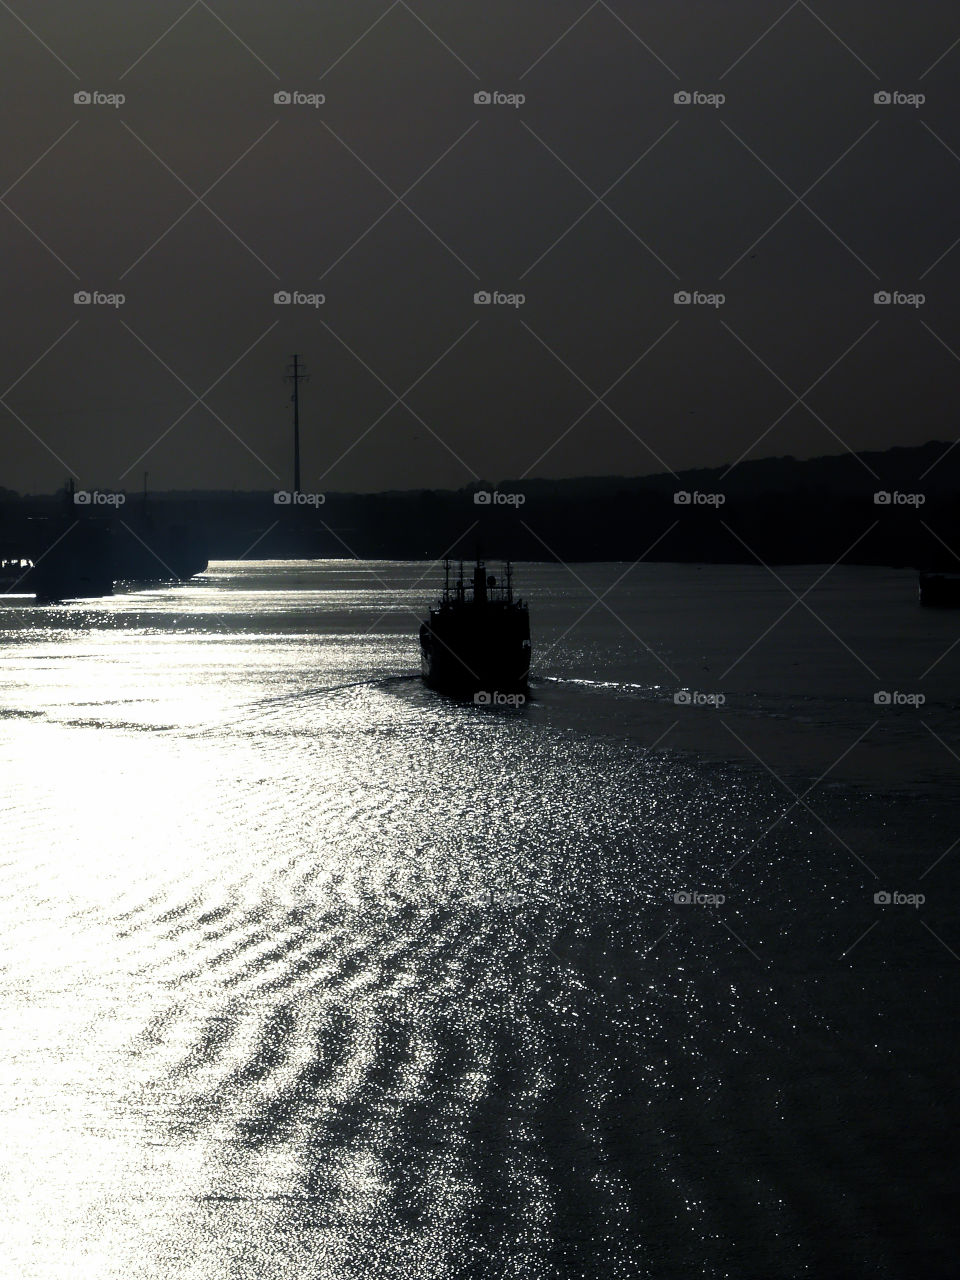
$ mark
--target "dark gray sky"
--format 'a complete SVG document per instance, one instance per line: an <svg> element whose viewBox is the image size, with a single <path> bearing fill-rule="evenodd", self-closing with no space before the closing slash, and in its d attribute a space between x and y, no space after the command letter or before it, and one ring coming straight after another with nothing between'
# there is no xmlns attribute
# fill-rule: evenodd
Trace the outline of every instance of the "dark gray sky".
<svg viewBox="0 0 960 1280"><path fill-rule="evenodd" d="M955 438L960 377L960 87L960 13L953 2L739 0L552 0L548 3L352 0L350 4L200 0L14 0L0 8L2 331L0 335L0 486L50 491L71 471L83 485L136 487L145 468L154 487L271 488L289 477L289 392L281 380L290 351L302 352L313 378L304 392L304 489L456 486L483 478L649 472L775 454L811 455ZM525 294L523 308L474 305L481 290ZM323 307L274 305L278 290L325 294ZM123 307L74 305L80 290L125 294ZM726 295L723 307L674 305L679 290ZM874 305L876 291L926 295L923 307ZM279 90L327 95L323 107L274 104ZM479 90L526 95L523 106L474 104ZM123 106L74 104L77 91L126 95ZM675 104L677 91L727 95L723 106ZM926 95L923 106L874 103L877 91Z"/></svg>

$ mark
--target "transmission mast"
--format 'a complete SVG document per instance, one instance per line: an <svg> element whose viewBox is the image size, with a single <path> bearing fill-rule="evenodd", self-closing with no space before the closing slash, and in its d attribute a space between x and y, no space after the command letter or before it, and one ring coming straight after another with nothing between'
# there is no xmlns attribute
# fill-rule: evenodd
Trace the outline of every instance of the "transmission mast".
<svg viewBox="0 0 960 1280"><path fill-rule="evenodd" d="M300 382L308 380L309 376L305 371L298 354L294 354L286 375L285 380L293 383L293 393L291 399L294 406L294 476L293 485L295 493L299 493L301 484L300 455L299 391Z"/></svg>

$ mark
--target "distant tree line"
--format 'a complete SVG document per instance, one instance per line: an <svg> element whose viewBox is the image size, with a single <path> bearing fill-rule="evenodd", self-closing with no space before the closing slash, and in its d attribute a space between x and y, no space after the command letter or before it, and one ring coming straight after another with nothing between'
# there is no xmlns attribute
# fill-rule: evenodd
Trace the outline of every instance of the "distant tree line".
<svg viewBox="0 0 960 1280"><path fill-rule="evenodd" d="M925 568L960 568L960 448L935 442L916 448L805 460L778 458L718 468L633 478L480 481L458 490L418 490L364 494L328 492L300 505L276 501L273 492L172 492L130 497L120 509L77 508L76 519L109 521L148 520L151 530L178 529L212 559L318 557L399 558L473 557L479 547L489 558L632 561L642 556L655 561L719 563L856 563ZM10 555L41 527L64 519L63 495L24 496L0 489L0 546Z"/></svg>

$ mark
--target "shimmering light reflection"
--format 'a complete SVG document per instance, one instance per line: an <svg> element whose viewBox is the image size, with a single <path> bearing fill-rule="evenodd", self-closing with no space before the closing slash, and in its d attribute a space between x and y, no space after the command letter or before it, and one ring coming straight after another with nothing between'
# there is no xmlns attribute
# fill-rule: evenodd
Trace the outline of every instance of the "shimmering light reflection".
<svg viewBox="0 0 960 1280"><path fill-rule="evenodd" d="M841 1119L849 1043L880 1066L868 978L826 964L853 938L848 903L863 892L856 863L842 861L819 827L795 814L735 879L727 915L672 904L677 888L716 889L732 856L782 813L782 795L767 777L643 751L606 721L610 705L655 687L654 679L611 681L565 702L563 677L522 716L485 715L429 695L416 680L405 591L361 583L352 565L322 591L313 579L290 593L265 571L59 614L6 632L1 762L7 799L0 905L5 965L0 1110L8 1178L3 1189L9 1273L29 1278L326 1278L789 1275L820 1265L820 1219L827 1213L861 1266L887 1267L880 1211L849 1178L837 1198L821 1174L878 1158ZM854 798L837 793L830 821L858 824ZM362 635L390 605L385 631Z"/></svg>

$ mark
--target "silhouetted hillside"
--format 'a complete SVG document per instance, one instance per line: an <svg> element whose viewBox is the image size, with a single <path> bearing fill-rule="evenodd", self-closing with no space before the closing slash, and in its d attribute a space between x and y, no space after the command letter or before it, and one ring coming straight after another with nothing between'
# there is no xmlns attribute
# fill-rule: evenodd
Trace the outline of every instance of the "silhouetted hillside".
<svg viewBox="0 0 960 1280"><path fill-rule="evenodd" d="M149 496L149 515L157 528L187 528L211 559L308 557L425 558L472 555L479 543L491 558L632 561L642 556L659 561L804 563L838 561L921 567L957 567L960 544L960 448L932 441L921 447L802 460L786 457L747 461L734 466L637 477L594 477L554 481L537 479L484 482L453 491L400 491L371 494L329 493L298 506L276 502L273 492L169 492ZM23 497L0 490L0 542L6 554L16 554L32 528L62 504L62 495ZM105 515L95 511L86 518L131 523L139 497Z"/></svg>

